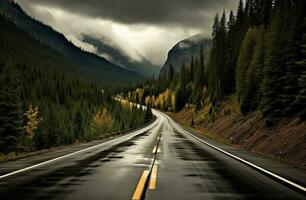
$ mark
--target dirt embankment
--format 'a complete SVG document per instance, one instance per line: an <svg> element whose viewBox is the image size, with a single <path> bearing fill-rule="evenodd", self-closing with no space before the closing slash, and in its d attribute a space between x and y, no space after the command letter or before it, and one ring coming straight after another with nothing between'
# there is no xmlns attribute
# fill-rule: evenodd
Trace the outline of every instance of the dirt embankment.
<svg viewBox="0 0 306 200"><path fill-rule="evenodd" d="M194 108L191 107L182 109L179 113L171 114L177 121L186 126L191 127L195 130L200 132L205 135L225 143L231 144L262 155L290 163L294 165L299 165L306 166L306 122L301 121L298 117L293 117L289 119L284 119L272 128L268 128L261 116L258 112L251 113L246 116L244 116L240 113L238 105L234 100L229 100L222 105L213 120L209 112L209 107L205 106L202 110L195 112Z"/></svg>

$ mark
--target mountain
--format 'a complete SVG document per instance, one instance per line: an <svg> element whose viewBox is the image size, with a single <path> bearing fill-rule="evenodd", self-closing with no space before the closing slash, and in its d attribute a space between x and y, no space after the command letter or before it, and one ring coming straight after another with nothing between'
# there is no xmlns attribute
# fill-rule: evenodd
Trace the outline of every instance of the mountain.
<svg viewBox="0 0 306 200"><path fill-rule="evenodd" d="M59 53L65 57L69 62L73 63L74 69L78 74L81 74L88 79L96 81L103 84L111 85L124 84L130 81L134 81L142 79L142 77L136 73L122 68L114 64L103 58L92 53L86 52L77 47L73 44L67 40L63 34L57 32L50 27L34 19L26 14L19 5L10 0L0 0L0 15L4 16L8 19L14 22L19 29L33 38L46 45L52 48Z"/></svg>
<svg viewBox="0 0 306 200"><path fill-rule="evenodd" d="M198 34L183 40L177 43L168 53L167 59L164 65L161 70L161 74L165 73L169 70L170 64L174 67L175 71L179 71L181 68L183 64L189 64L191 61L192 56L198 57L200 50L202 44L203 46L205 59L207 62L209 53L212 45L211 40L206 37L202 34Z"/></svg>
<svg viewBox="0 0 306 200"><path fill-rule="evenodd" d="M102 38L98 38L88 35L84 34L80 37L82 41L91 45L95 47L96 51L96 55L97 54L103 57L111 62L128 70L137 72L138 73L145 77L150 77L153 75L157 75L159 72L159 67L154 65L140 54L137 52L135 52L139 58L140 59L135 59L130 56L121 48L112 41L109 40L111 39Z"/></svg>
<svg viewBox="0 0 306 200"><path fill-rule="evenodd" d="M68 73L75 76L79 76L79 74L77 73L75 65L65 57L50 47L29 36L19 29L16 26L12 21L1 15L0 16L0 56L0 68L6 65L13 65L30 66L41 70L47 74L48 73L57 72Z"/></svg>

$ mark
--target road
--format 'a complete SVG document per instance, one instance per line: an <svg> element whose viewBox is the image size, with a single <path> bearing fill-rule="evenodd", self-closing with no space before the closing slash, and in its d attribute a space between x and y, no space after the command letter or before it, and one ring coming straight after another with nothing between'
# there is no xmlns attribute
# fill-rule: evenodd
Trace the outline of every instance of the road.
<svg viewBox="0 0 306 200"><path fill-rule="evenodd" d="M146 127L123 136L76 152L40 160L29 158L7 163L0 164L0 194L1 200L54 199L80 200L87 199L117 200L140 199L164 200L195 199L288 199L306 199L306 194L303 190L305 172L282 165L259 157L253 157L231 148L215 142L211 147L205 139L196 137L182 128L170 118L162 113L154 111L157 118L155 122ZM276 177L255 167L243 162L245 158L266 166L277 172L286 174L289 170L296 180L302 183L281 181ZM232 152L241 157L245 156L243 161L233 157ZM226 148L226 152L221 151ZM12 170L10 166L14 166Z"/></svg>

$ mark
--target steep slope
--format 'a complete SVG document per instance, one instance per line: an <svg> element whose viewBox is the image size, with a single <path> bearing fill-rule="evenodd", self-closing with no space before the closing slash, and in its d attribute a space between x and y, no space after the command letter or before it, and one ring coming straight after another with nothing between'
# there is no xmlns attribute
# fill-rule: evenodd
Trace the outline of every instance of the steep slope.
<svg viewBox="0 0 306 200"><path fill-rule="evenodd" d="M88 35L83 34L81 39L82 41L91 45L95 47L96 49L96 53L101 56L104 57L111 62L128 70L137 72L138 73L145 77L151 77L152 75L156 75L158 74L160 69L149 61L143 57L143 56L136 52L138 55L139 59L134 59L126 53L125 53L123 49L122 49L111 41L110 42L106 42L101 38L96 38L89 35ZM113 44L108 44L111 42Z"/></svg>
<svg viewBox="0 0 306 200"><path fill-rule="evenodd" d="M191 60L192 56L198 56L200 51L201 45L203 45L204 53L206 60L208 59L208 55L211 47L211 40L201 34L199 34L183 40L179 42L169 51L166 62L165 63L161 70L161 74L167 72L170 66L170 64L173 65L174 69L177 71L179 71L183 64L189 64Z"/></svg>
<svg viewBox="0 0 306 200"><path fill-rule="evenodd" d="M48 46L29 36L22 31L19 30L14 23L1 15L0 16L0 66L4 66L13 62L22 65L26 65L34 67L41 69L45 72L52 72L57 71L68 72L73 75L78 75L75 65L62 55Z"/></svg>
<svg viewBox="0 0 306 200"><path fill-rule="evenodd" d="M109 96L107 90L102 94L101 90L106 88L92 81L85 80L83 76L74 70L74 65L63 56L51 48L46 45L41 43L18 29L14 23L0 15L0 118L0 159L13 159L26 152L53 147L60 145L71 144L77 141L87 141L99 138L103 133L126 129L143 124L148 118L148 112L134 108L124 107L121 103L114 100ZM103 125L96 123L95 116L103 110L103 116L99 116L99 120L103 119Z"/></svg>
<svg viewBox="0 0 306 200"><path fill-rule="evenodd" d="M18 28L26 33L32 37L49 46L54 49L65 57L70 61L74 63L75 69L84 76L89 79L97 81L101 83L110 85L113 84L122 84L128 81L134 81L142 78L134 72L129 71L122 68L111 63L105 59L91 53L86 52L77 47L66 39L65 36L55 31L50 27L43 24L27 15L20 7L20 6L12 1L8 0L0 0L0 14L11 20L16 24Z"/></svg>
<svg viewBox="0 0 306 200"><path fill-rule="evenodd" d="M225 143L231 144L256 153L279 160L303 166L306 166L306 136L305 132L306 128L306 123L301 120L298 116L293 116L289 118L285 118L275 126L272 128L267 127L264 120L258 111L250 113L246 115L242 115L240 111L239 104L235 98L231 98L220 105L218 114L214 117L214 121L209 115L209 105L205 105L201 110L197 111L192 107L186 107L177 113L170 113L180 123L195 130L200 133Z"/></svg>

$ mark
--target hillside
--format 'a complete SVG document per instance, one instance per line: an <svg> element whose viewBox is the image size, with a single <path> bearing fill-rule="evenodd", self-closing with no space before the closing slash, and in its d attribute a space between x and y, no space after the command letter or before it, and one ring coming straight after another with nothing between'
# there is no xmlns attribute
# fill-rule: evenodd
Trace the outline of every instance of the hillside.
<svg viewBox="0 0 306 200"><path fill-rule="evenodd" d="M48 46L38 41L19 30L13 22L0 15L0 106L0 160L13 157L17 154L42 149L96 139L102 134L116 130L122 130L142 124L148 119L148 112L137 108L131 108L120 103L114 100L108 95L108 91L95 82L86 80L75 68L73 64L63 56Z"/></svg>
<svg viewBox="0 0 306 200"><path fill-rule="evenodd" d="M1 15L0 16L0 53L0 64L4 66L7 62L11 62L38 67L38 68L47 72L60 71L64 72L68 72L73 75L80 76L76 69L75 64L71 62L66 58L62 55L48 46L32 38L23 32L18 29L11 21Z"/></svg>
<svg viewBox="0 0 306 200"><path fill-rule="evenodd" d="M292 164L306 166L306 136L305 132L306 128L306 124L297 116L282 119L279 123L272 128L267 127L264 120L259 112L253 112L246 115L242 115L239 109L239 105L235 98L232 98L222 104L219 108L219 114L215 115L214 120L209 116L209 106L205 105L201 110L197 111L192 107L186 107L177 113L170 113L177 121L186 126L199 133L219 141L232 145L238 146L249 151L253 152L282 161L288 162Z"/></svg>
<svg viewBox="0 0 306 200"><path fill-rule="evenodd" d="M199 54L202 44L203 46L205 60L209 60L208 59L209 52L211 48L211 40L201 34L199 34L185 39L177 43L168 53L167 59L164 65L161 70L161 74L167 73L171 64L174 68L174 70L178 72L181 68L183 64L188 65L190 64L192 57L193 56L197 57Z"/></svg>
<svg viewBox="0 0 306 200"><path fill-rule="evenodd" d="M141 79L139 75L134 72L129 71L122 68L111 63L105 59L96 55L84 51L77 47L66 39L65 36L57 32L50 27L43 24L27 15L21 8L20 6L12 1L6 0L0 0L0 14L11 20L15 23L18 28L29 35L42 43L47 45L52 48L56 51L64 56L68 60L72 63L76 71L83 76L91 80L95 80L101 83L106 84L123 84L129 81L135 81Z"/></svg>

